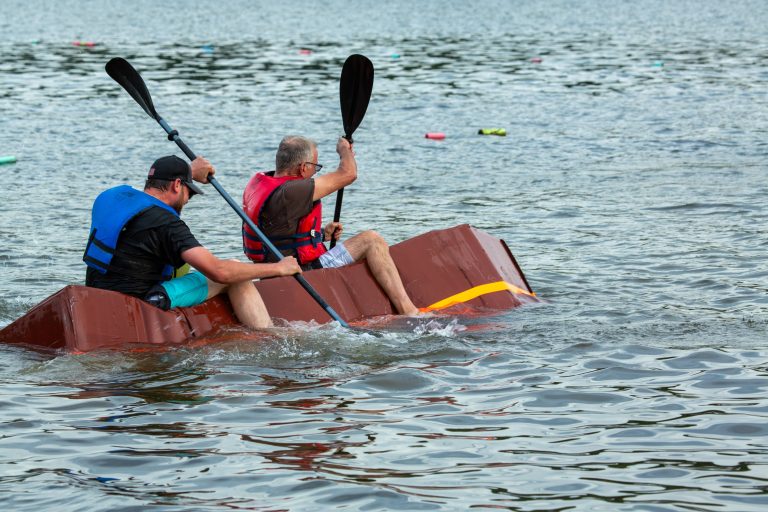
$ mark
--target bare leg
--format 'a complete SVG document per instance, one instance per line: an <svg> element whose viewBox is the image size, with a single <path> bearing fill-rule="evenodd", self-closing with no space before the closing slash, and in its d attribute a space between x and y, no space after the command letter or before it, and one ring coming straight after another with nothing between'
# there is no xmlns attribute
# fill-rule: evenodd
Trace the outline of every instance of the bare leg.
<svg viewBox="0 0 768 512"><path fill-rule="evenodd" d="M207 299L206 300L211 298L227 290L228 285L220 283L207 279L208 291Z"/></svg>
<svg viewBox="0 0 768 512"><path fill-rule="evenodd" d="M272 327L273 324L262 298L252 282L249 280L230 285L227 290L231 302L236 315L240 322L251 328L261 328Z"/></svg>
<svg viewBox="0 0 768 512"><path fill-rule="evenodd" d="M374 277L392 302L399 313L412 316L420 312L408 296L393 260L390 254L388 245L378 233L369 230L360 233L344 241L344 245L356 262L365 258Z"/></svg>
<svg viewBox="0 0 768 512"><path fill-rule="evenodd" d="M208 299L209 299L225 291L227 292L236 315L239 321L250 328L259 328L272 327L273 325L262 298L251 281L246 281L230 285L223 284L212 281L208 279Z"/></svg>

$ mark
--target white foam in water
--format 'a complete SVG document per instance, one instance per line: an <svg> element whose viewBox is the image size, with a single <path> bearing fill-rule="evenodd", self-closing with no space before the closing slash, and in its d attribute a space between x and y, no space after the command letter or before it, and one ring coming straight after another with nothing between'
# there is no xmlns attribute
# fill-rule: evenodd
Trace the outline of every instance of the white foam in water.
<svg viewBox="0 0 768 512"><path fill-rule="evenodd" d="M454 318L446 324L442 324L436 319L429 320L426 324L421 325L417 325L413 332L418 335L430 334L448 337L454 337L457 333L467 330L466 326L460 324L457 318Z"/></svg>

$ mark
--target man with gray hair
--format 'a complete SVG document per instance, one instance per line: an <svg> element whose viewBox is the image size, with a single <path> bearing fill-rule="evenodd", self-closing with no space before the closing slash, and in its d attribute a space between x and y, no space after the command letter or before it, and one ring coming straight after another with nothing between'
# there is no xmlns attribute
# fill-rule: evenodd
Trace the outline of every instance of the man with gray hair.
<svg viewBox="0 0 768 512"><path fill-rule="evenodd" d="M330 222L323 229L321 199L354 182L357 177L357 166L352 146L345 138L339 138L336 148L340 161L336 171L320 176L314 177L323 167L318 161L317 142L301 136L285 136L276 153L276 171L255 174L248 183L243 196L243 208L251 219L284 255L297 257L303 269L336 268L365 259L373 275L400 314L416 315L419 311L408 296L385 241L378 233L370 230L364 231L343 242L339 241L343 230L341 223ZM243 239L245 254L254 262L269 261L269 255L254 233L244 224ZM333 238L338 244L329 251L322 242Z"/></svg>

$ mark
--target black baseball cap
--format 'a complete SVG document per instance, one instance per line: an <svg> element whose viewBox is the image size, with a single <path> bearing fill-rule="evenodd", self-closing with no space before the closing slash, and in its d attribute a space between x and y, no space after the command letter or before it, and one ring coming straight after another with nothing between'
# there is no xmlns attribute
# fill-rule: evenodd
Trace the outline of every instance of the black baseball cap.
<svg viewBox="0 0 768 512"><path fill-rule="evenodd" d="M190 165L184 160L174 155L161 157L152 164L147 177L149 179L172 181L179 179L190 189L190 196L196 194L203 194L203 191L193 182Z"/></svg>

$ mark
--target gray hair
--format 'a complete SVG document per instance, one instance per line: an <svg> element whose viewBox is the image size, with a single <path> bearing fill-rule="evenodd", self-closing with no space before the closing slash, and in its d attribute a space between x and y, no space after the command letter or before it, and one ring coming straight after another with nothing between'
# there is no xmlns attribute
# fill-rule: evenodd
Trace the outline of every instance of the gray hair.
<svg viewBox="0 0 768 512"><path fill-rule="evenodd" d="M284 137L281 141L276 156L276 170L278 172L290 169L306 161L311 161L313 156L313 150L317 147L317 143L313 140L302 136L289 135Z"/></svg>

